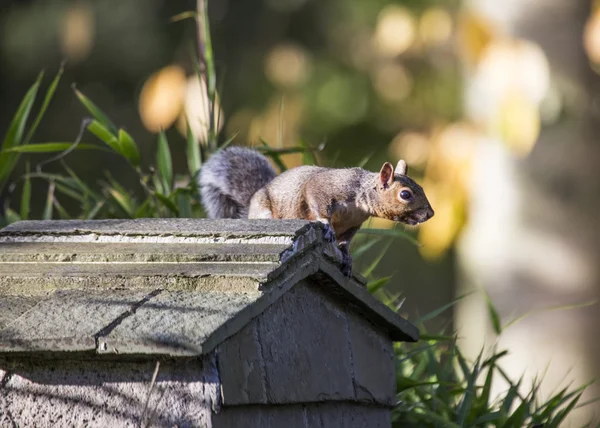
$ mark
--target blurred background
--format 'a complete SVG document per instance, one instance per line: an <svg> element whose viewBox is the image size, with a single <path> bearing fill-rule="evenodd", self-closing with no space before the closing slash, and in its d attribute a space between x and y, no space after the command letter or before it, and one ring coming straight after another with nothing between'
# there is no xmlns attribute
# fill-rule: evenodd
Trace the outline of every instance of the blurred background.
<svg viewBox="0 0 600 428"><path fill-rule="evenodd" d="M594 338L600 325L598 306L593 304L600 293L600 156L598 115L600 107L600 2L575 0L370 0L208 0L217 75L222 138L236 135L234 144L255 144L262 139L271 145L289 147L304 144L320 148L317 157L324 166L364 166L377 171L383 162L406 159L410 174L423 184L437 215L416 232L420 247L404 239L375 245L363 263L384 254L374 273L381 276L395 274L390 286L407 298L401 310L409 316L430 312L468 293L458 304L431 321L430 330L457 330L463 350L473 359L483 346L509 349L503 368L516 379L524 373L524 383L544 374L543 390L555 391L572 381L575 387L596 378L600 372L600 347ZM138 141L145 164L151 163L156 149L156 132L166 127L176 172L185 170L185 134L187 118L207 111L205 89L193 75L197 36L194 20L173 21L171 17L196 8L195 2L179 0L2 0L0 11L0 130L3 135L25 92L42 69L47 70L46 84L67 58L64 75L54 99L32 142L73 142L87 113L70 88L74 84ZM110 153L76 151L65 160L85 182L94 183L109 170L114 178L137 187L135 172ZM3 189L2 208L19 206L19 181L28 159L32 166L49 156L23 156L12 176L17 186ZM31 213L40 213L45 203L47 183L34 181ZM600 408L594 404L582 408L571 422L576 427ZM206 126L189 124L200 145L206 138ZM77 200L61 198L65 211L77 211ZM302 156L284 156L287 166L300 165ZM600 389L591 386L582 401L599 396ZM373 221L369 227L390 228L386 221ZM43 167L49 172L62 170L58 163Z"/></svg>

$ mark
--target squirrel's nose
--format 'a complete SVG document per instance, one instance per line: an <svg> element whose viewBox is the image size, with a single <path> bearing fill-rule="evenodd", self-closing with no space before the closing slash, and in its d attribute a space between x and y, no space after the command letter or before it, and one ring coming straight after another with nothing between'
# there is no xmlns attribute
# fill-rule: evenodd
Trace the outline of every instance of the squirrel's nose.
<svg viewBox="0 0 600 428"><path fill-rule="evenodd" d="M433 209L429 206L427 209L426 214L426 218L427 220L434 216L435 213Z"/></svg>

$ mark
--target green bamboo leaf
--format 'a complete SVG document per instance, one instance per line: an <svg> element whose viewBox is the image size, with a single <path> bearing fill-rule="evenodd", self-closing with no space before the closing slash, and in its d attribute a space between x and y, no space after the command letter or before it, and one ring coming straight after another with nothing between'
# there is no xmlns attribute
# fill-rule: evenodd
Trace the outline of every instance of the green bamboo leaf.
<svg viewBox="0 0 600 428"><path fill-rule="evenodd" d="M485 296L489 316L492 323L493 328L496 335L500 335L502 331L502 327L500 317L487 292L483 289L484 298Z"/></svg>
<svg viewBox="0 0 600 428"><path fill-rule="evenodd" d="M191 177L195 177L201 167L202 163L199 144L196 140L188 123L187 130L187 145L186 149L188 168Z"/></svg>
<svg viewBox="0 0 600 428"><path fill-rule="evenodd" d="M47 194L45 206L42 217L43 220L52 220L54 195L55 183L52 181L50 181Z"/></svg>
<svg viewBox="0 0 600 428"><path fill-rule="evenodd" d="M179 213L179 217L184 218L193 218L193 210L191 204L191 198L187 195L181 192L177 192L177 202Z"/></svg>
<svg viewBox="0 0 600 428"><path fill-rule="evenodd" d="M96 120L92 120L87 127L88 130L102 141L108 145L111 149L120 154L121 154L121 146L118 139L110 130L106 128L103 124Z"/></svg>
<svg viewBox="0 0 600 428"><path fill-rule="evenodd" d="M117 134L118 130L117 128L104 112L101 111L95 104L76 88L73 85L73 89L77 97L91 115L101 124L106 128L113 134Z"/></svg>
<svg viewBox="0 0 600 428"><path fill-rule="evenodd" d="M157 192L156 195L160 202L167 208L176 216L179 216L179 211L176 205L167 197Z"/></svg>
<svg viewBox="0 0 600 428"><path fill-rule="evenodd" d="M240 131L236 131L226 140L220 145L219 150L222 150L228 147L235 139L238 136L239 132Z"/></svg>
<svg viewBox="0 0 600 428"><path fill-rule="evenodd" d="M135 210L132 202L128 195L114 188L109 188L108 191L109 193L118 204L123 211L130 217L128 218L133 218Z"/></svg>
<svg viewBox="0 0 600 428"><path fill-rule="evenodd" d="M359 258L371 248L381 240L378 239L372 239L368 241L357 246L356 250L352 251L352 255L354 259L358 259Z"/></svg>
<svg viewBox="0 0 600 428"><path fill-rule="evenodd" d="M60 80L63 74L64 70L64 64L61 64L60 68L55 77L48 88L41 107L26 137L25 136L24 144L28 144L31 140L40 123L48 108L53 98Z"/></svg>
<svg viewBox="0 0 600 428"><path fill-rule="evenodd" d="M35 82L28 91L21 102L12 120L3 142L2 149L4 150L21 144L27 120L31 111L34 102L43 76L43 72L38 75L38 77Z"/></svg>
<svg viewBox="0 0 600 428"><path fill-rule="evenodd" d="M454 306L461 300L474 292L470 292L463 295L459 296L449 303L444 305L437 309L417 319L414 323L416 324L420 324L431 319L436 317L450 308Z"/></svg>
<svg viewBox="0 0 600 428"><path fill-rule="evenodd" d="M559 427L566 417L575 407L575 406L581 397L584 392L581 392L572 400L566 408L559 412L555 418L547 425L552 428Z"/></svg>
<svg viewBox="0 0 600 428"><path fill-rule="evenodd" d="M362 228L357 232L360 234L364 234L386 236L390 236L390 237L406 239L420 248L421 245L413 236L406 232L396 228L390 229L380 229L366 228Z"/></svg>
<svg viewBox="0 0 600 428"><path fill-rule="evenodd" d="M172 164L171 155L168 143L166 136L162 130L158 136L157 159L157 163L158 169L165 193L170 193L172 188L173 176Z"/></svg>
<svg viewBox="0 0 600 428"><path fill-rule="evenodd" d="M153 213L153 208L151 205L151 198L148 198L139 206L134 215L134 218L144 218L153 217L154 211Z"/></svg>
<svg viewBox="0 0 600 428"><path fill-rule="evenodd" d="M270 157L280 170L281 173L286 172L287 168L282 160L281 161L280 153L276 151L271 149L267 143L261 138L260 137L259 142L263 145L263 149L267 151L263 153Z"/></svg>
<svg viewBox="0 0 600 428"><path fill-rule="evenodd" d="M131 135L124 130L120 128L118 135L118 139L120 147L120 152L134 167L138 167L140 164L140 154L137 146Z"/></svg>
<svg viewBox="0 0 600 428"><path fill-rule="evenodd" d="M57 191L78 201L84 203L86 199L83 195L72 189L57 182L55 184L56 188L56 192Z"/></svg>
<svg viewBox="0 0 600 428"><path fill-rule="evenodd" d="M20 104L13 118L0 148L3 150L7 150L22 144L25 127L39 88L43 74L41 72L37 79L27 92ZM2 191L7 179L13 170L19 157L19 153L0 153L0 191Z"/></svg>
<svg viewBox="0 0 600 428"><path fill-rule="evenodd" d="M62 206L55 197L54 199L53 197L53 205L56 210L58 214L60 219L69 219L71 218L67 211Z"/></svg>
<svg viewBox="0 0 600 428"><path fill-rule="evenodd" d="M24 145L15 147L2 151L2 153L48 153L61 152L70 149L74 143L62 142L50 142L48 143L40 143ZM73 149L78 150L100 150L107 151L104 148L97 145L89 144L79 144Z"/></svg>
<svg viewBox="0 0 600 428"><path fill-rule="evenodd" d="M391 238L386 244L380 253L362 273L363 277L368 277L374 270L378 265L385 255L388 254L388 250L391 245L394 242Z"/></svg>
<svg viewBox="0 0 600 428"><path fill-rule="evenodd" d="M62 165L69 175L73 183L72 187L77 190L81 191L85 197L93 199L95 201L100 201L103 199L101 195L94 191L80 179L70 167L63 161Z"/></svg>
<svg viewBox="0 0 600 428"><path fill-rule="evenodd" d="M31 191L31 180L29 176L30 170L30 166L28 162L26 165L26 173L23 186L21 198L20 211L20 218L24 220L29 218L30 209Z"/></svg>
<svg viewBox="0 0 600 428"><path fill-rule="evenodd" d="M367 284L367 288L370 293L374 293L386 285L393 276L385 276L387 277L380 278L376 280L372 281Z"/></svg>
<svg viewBox="0 0 600 428"><path fill-rule="evenodd" d="M18 213L17 213L13 210L9 208L8 207L5 211L5 216L6 224L10 224L22 220Z"/></svg>
<svg viewBox="0 0 600 428"><path fill-rule="evenodd" d="M106 201L102 200L97 202L93 208L89 212L84 218L90 220L95 218L103 207Z"/></svg>

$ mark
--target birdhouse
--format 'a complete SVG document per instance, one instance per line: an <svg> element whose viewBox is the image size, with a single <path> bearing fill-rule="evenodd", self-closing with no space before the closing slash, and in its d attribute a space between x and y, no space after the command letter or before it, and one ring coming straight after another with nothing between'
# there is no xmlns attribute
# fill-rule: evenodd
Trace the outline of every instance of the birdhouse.
<svg viewBox="0 0 600 428"><path fill-rule="evenodd" d="M250 220L143 219L87 221L23 221L0 230L0 426L41 427L130 427L147 426L174 427L390 427L396 392L393 341L417 341L419 333L415 327L369 294L361 277L344 277L339 268L339 254L334 243L326 241L322 224L302 221Z"/></svg>

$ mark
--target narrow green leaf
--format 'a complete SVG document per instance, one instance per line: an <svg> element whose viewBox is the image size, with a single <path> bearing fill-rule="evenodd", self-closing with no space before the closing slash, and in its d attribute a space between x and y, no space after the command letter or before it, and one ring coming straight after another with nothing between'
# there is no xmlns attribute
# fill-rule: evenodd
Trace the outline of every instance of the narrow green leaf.
<svg viewBox="0 0 600 428"><path fill-rule="evenodd" d="M72 186L76 189L80 190L85 196L90 198L96 201L99 201L103 199L99 194L94 191L78 177L72 169L63 161L62 165L69 175L73 181L74 185Z"/></svg>
<svg viewBox="0 0 600 428"><path fill-rule="evenodd" d="M77 192L78 191L73 190L68 187L56 182L55 184L56 188L56 192L57 191L76 200L80 202L85 202L85 197Z"/></svg>
<svg viewBox="0 0 600 428"><path fill-rule="evenodd" d="M88 213L87 214L85 218L89 220L94 219L103 207L106 201L102 200L97 202L90 212Z"/></svg>
<svg viewBox="0 0 600 428"><path fill-rule="evenodd" d="M581 397L583 393L584 392L581 392L570 402L568 406L557 414L556 418L555 418L550 422L549 427L553 427L552 428L561 426L560 424L563 422L566 417L573 409Z"/></svg>
<svg viewBox="0 0 600 428"><path fill-rule="evenodd" d="M459 296L449 303L417 319L414 323L416 324L420 324L436 317L450 308L454 306L461 300L471 294L473 292Z"/></svg>
<svg viewBox="0 0 600 428"><path fill-rule="evenodd" d="M598 303L597 299L589 301L574 304L553 306L530 311L512 320L505 324L503 328L504 330L521 321L531 316L538 314L550 312L554 311L558 311L576 309L592 306Z"/></svg>
<svg viewBox="0 0 600 428"><path fill-rule="evenodd" d="M156 195L160 202L167 208L176 216L179 216L179 211L176 205L167 197L157 192Z"/></svg>
<svg viewBox="0 0 600 428"><path fill-rule="evenodd" d="M67 211L62 206L54 196L53 200L53 204L58 214L60 219L69 219L71 218Z"/></svg>
<svg viewBox="0 0 600 428"><path fill-rule="evenodd" d="M222 150L228 147L235 139L239 133L239 131L236 131L226 140L219 146L219 150Z"/></svg>
<svg viewBox="0 0 600 428"><path fill-rule="evenodd" d="M172 187L173 177L172 162L171 155L167 139L164 131L161 131L158 137L157 158L157 163L158 169L165 193L170 193Z"/></svg>
<svg viewBox="0 0 600 428"><path fill-rule="evenodd" d="M70 149L74 143L62 142L51 142L49 143L40 143L24 145L15 147L2 151L2 153L48 153L61 152ZM75 150L100 150L107 151L104 148L97 145L89 144L78 144L75 148Z"/></svg>
<svg viewBox="0 0 600 428"><path fill-rule="evenodd" d="M124 130L120 129L118 134L118 138L121 150L123 154L135 168L140 165L140 154L137 146L131 135Z"/></svg>
<svg viewBox="0 0 600 428"><path fill-rule="evenodd" d="M177 195L177 201L179 213L179 217L184 218L193 218L193 210L191 204L191 198L187 195L179 192L175 195Z"/></svg>
<svg viewBox="0 0 600 428"><path fill-rule="evenodd" d="M421 245L413 236L406 232L395 228L391 229L380 229L366 228L362 228L357 232L360 234L364 234L386 236L390 236L390 237L406 239L420 248Z"/></svg>
<svg viewBox="0 0 600 428"><path fill-rule="evenodd" d="M362 160L358 162L357 167L364 168L365 166L373 156L376 153L374 152L371 153L363 158Z"/></svg>
<svg viewBox="0 0 600 428"><path fill-rule="evenodd" d="M368 277L374 270L378 265L385 255L388 254L388 250L391 245L394 242L391 238L385 245L383 249L381 250L379 254L371 263L362 273L363 277Z"/></svg>
<svg viewBox="0 0 600 428"><path fill-rule="evenodd" d="M26 124L28 118L34 102L43 76L43 72L41 72L35 82L28 91L21 102L12 120L4 139L2 149L4 150L21 144Z"/></svg>
<svg viewBox="0 0 600 428"><path fill-rule="evenodd" d="M30 88L22 100L13 118L0 148L6 150L21 145L25 127L39 88L43 73L40 73L35 83ZM19 153L0 153L0 193L6 184L6 181L12 172L16 164L19 157Z"/></svg>
<svg viewBox="0 0 600 428"><path fill-rule="evenodd" d="M123 211L127 214L129 218L133 218L135 210L132 202L128 195L114 188L109 188L108 191L109 193L118 204Z"/></svg>
<svg viewBox="0 0 600 428"><path fill-rule="evenodd" d="M43 220L48 220L52 219L53 209L54 191L55 185L53 181L50 181L47 194L45 206L42 217Z"/></svg>
<svg viewBox="0 0 600 428"><path fill-rule="evenodd" d="M111 149L118 153L122 155L121 148L118 138L108 129L101 123L96 120L92 120L87 127L88 130L102 141L108 145Z"/></svg>
<svg viewBox="0 0 600 428"><path fill-rule="evenodd" d="M21 220L21 218L18 213L17 213L13 210L9 208L8 207L5 211L5 216L6 224L9 224L14 223Z"/></svg>
<svg viewBox="0 0 600 428"><path fill-rule="evenodd" d="M485 298L489 317L496 335L500 335L502 331L502 327L500 317L490 297L486 291L482 288L483 293Z"/></svg>
<svg viewBox="0 0 600 428"><path fill-rule="evenodd" d="M354 251L352 251L352 255L354 259L358 259L359 258L371 248L381 240L379 239L372 239L362 244Z"/></svg>
<svg viewBox="0 0 600 428"><path fill-rule="evenodd" d="M104 112L103 112L88 98L76 88L73 85L73 89L77 97L91 115L102 125L109 130L113 134L117 134L118 130L117 128Z"/></svg>
<svg viewBox="0 0 600 428"><path fill-rule="evenodd" d="M367 284L367 288L370 293L374 293L386 285L393 276L386 276L370 282Z"/></svg>
<svg viewBox="0 0 600 428"><path fill-rule="evenodd" d="M188 168L191 177L195 177L201 167L202 163L199 144L194 137L194 136L188 123L187 130L187 145L186 149Z"/></svg>
<svg viewBox="0 0 600 428"><path fill-rule="evenodd" d="M287 169L278 152L274 150L268 150L263 153L270 157L280 170L281 173L285 172ZM263 146L269 149L270 149L269 145L261 138L260 137L259 141Z"/></svg>
<svg viewBox="0 0 600 428"><path fill-rule="evenodd" d="M53 98L60 80L64 71L64 66L62 63L57 73L57 74L49 86L47 90L41 107L26 137L25 136L24 144L28 144L31 140L41 121L47 110Z"/></svg>
<svg viewBox="0 0 600 428"><path fill-rule="evenodd" d="M20 215L21 219L25 220L29 218L30 211L31 189L31 180L29 175L30 173L30 166L28 162L26 165L26 173L23 185L20 208Z"/></svg>

